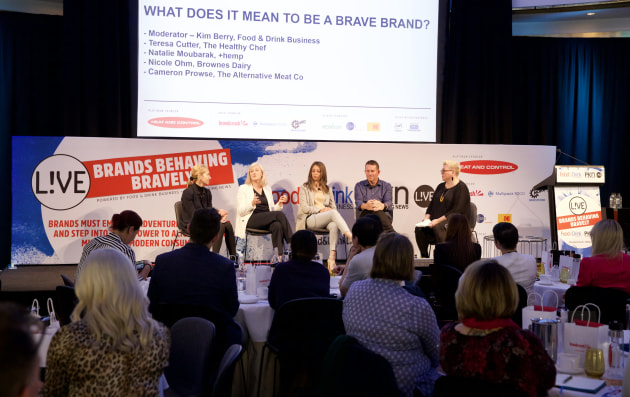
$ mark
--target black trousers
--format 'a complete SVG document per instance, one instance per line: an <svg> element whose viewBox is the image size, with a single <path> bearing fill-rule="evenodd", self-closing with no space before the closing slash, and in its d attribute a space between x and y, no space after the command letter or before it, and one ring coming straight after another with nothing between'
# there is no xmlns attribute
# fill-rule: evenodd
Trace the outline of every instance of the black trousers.
<svg viewBox="0 0 630 397"><path fill-rule="evenodd" d="M284 245L283 240L290 244L292 234L292 230L283 212L279 211L272 211L268 212L253 213L247 223L247 228L252 228L264 230L268 230L271 232L272 236L273 247L278 249L279 254L283 254Z"/></svg>
<svg viewBox="0 0 630 397"><path fill-rule="evenodd" d="M388 212L384 211L378 211L362 210L359 215L359 217L363 217L367 215L376 215L380 220L382 224L383 231L387 233L391 232L395 232L395 231L392 225L392 220Z"/></svg>
<svg viewBox="0 0 630 397"><path fill-rule="evenodd" d="M220 228L218 233L219 237L213 245L212 250L213 252L217 253L220 251L222 243L222 237L225 236L226 247L229 255L236 255L236 249L235 236L233 228L230 222L220 223Z"/></svg>
<svg viewBox="0 0 630 397"><path fill-rule="evenodd" d="M428 248L429 244L435 244L443 242L446 240L446 222L442 222L432 228L428 227L415 227L415 236L417 244L421 254L421 258L428 258L429 256Z"/></svg>

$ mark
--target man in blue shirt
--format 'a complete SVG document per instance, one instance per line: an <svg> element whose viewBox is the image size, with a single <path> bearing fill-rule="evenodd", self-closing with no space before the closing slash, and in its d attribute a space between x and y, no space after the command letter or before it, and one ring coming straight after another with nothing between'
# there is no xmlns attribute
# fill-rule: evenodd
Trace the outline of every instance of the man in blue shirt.
<svg viewBox="0 0 630 397"><path fill-rule="evenodd" d="M355 185L354 194L356 209L356 215L357 219L364 216L372 214L377 216L381 221L384 232L393 232L395 231L392 225L393 208L392 207L392 186L386 181L379 179L380 170L378 162L374 160L368 160L365 165L365 174L367 179L359 182Z"/></svg>

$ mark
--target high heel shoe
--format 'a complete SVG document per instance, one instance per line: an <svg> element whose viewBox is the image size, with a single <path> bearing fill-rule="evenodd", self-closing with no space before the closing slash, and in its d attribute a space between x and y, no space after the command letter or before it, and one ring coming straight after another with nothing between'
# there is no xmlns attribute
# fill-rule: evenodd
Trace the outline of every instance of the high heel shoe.
<svg viewBox="0 0 630 397"><path fill-rule="evenodd" d="M333 271L337 265L336 264L335 257L336 259L336 252L332 251L331 252L328 259L327 260L328 269L331 274L333 273Z"/></svg>

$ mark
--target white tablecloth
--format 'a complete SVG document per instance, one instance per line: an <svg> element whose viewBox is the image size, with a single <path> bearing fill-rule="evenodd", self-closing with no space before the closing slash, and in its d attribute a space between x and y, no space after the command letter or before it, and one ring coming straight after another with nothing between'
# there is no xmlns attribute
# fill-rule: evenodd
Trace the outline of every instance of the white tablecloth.
<svg viewBox="0 0 630 397"><path fill-rule="evenodd" d="M564 302L564 295L566 291L571 285L559 282L554 282L549 285L537 281L534 285L534 292L539 294L543 296L543 306L553 306L560 307ZM553 293L549 293L550 290L557 294L558 300L556 304L556 297ZM533 304L533 298L532 298L528 301ZM536 304L539 304L538 300L536 300Z"/></svg>

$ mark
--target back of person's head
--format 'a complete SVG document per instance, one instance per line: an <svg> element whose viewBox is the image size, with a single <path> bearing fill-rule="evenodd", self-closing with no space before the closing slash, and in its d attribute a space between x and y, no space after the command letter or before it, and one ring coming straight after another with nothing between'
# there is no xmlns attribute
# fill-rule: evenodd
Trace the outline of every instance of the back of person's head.
<svg viewBox="0 0 630 397"><path fill-rule="evenodd" d="M148 313L148 300L139 284L135 270L128 257L121 252L111 248L103 248L92 251L85 261L84 266L75 284L75 292L79 301L71 316L73 321L83 320L97 339L103 340L105 336L112 338L114 347L123 350L135 350L139 345L147 346L156 325Z"/></svg>
<svg viewBox="0 0 630 397"><path fill-rule="evenodd" d="M471 235L471 231L470 226L468 220L464 215L458 213L454 213L449 215L447 221L446 240L457 240L472 241Z"/></svg>
<svg viewBox="0 0 630 397"><path fill-rule="evenodd" d="M592 243L592 255L597 255L601 254L612 258L618 255L623 247L623 231L620 225L617 221L610 219L605 219L598 222L593 226L590 232L590 236Z"/></svg>
<svg viewBox="0 0 630 397"><path fill-rule="evenodd" d="M360 245L366 247L370 247L375 245L380 235L383 231L383 227L379 218L375 215L367 215L356 220L356 221L352 228L352 235L357 238Z"/></svg>
<svg viewBox="0 0 630 397"><path fill-rule="evenodd" d="M211 242L214 237L218 234L220 227L221 217L217 211L213 208L202 208L195 211L189 227L190 238L193 242L205 245Z"/></svg>
<svg viewBox="0 0 630 397"><path fill-rule="evenodd" d="M293 234L291 241L291 253L293 258L297 259L301 259L310 260L316 256L317 250L317 240L315 235L311 231L307 230L300 230Z"/></svg>
<svg viewBox="0 0 630 397"><path fill-rule="evenodd" d="M473 318L479 320L491 320L501 318L510 318L516 310L519 298L516 284L509 271L493 259L485 259L474 262L468 266L461 277L455 296L457 312L460 319Z"/></svg>
<svg viewBox="0 0 630 397"><path fill-rule="evenodd" d="M35 324L27 310L11 302L0 302L0 396L8 397L29 396L37 396L42 385L39 379L39 368L38 347L32 335L31 325Z"/></svg>
<svg viewBox="0 0 630 397"><path fill-rule="evenodd" d="M493 228L493 235L496 242L499 242L504 249L508 249L510 250L515 249L518 243L518 231L516 227L511 223L507 222L501 222L496 224Z"/></svg>
<svg viewBox="0 0 630 397"><path fill-rule="evenodd" d="M113 230L124 231L130 227L132 227L137 230L142 226L142 220L140 216L135 212L130 210L126 210L118 214L114 214L112 217L112 221L111 226Z"/></svg>
<svg viewBox="0 0 630 397"><path fill-rule="evenodd" d="M370 275L371 278L380 278L394 280L412 280L414 275L413 258L413 247L408 238L403 235L396 233L386 233L381 236L376 244L372 267Z"/></svg>
<svg viewBox="0 0 630 397"><path fill-rule="evenodd" d="M197 164L192 167L190 177L188 183L188 185L195 183L199 176L203 174L205 172L209 170L207 166L202 164Z"/></svg>

